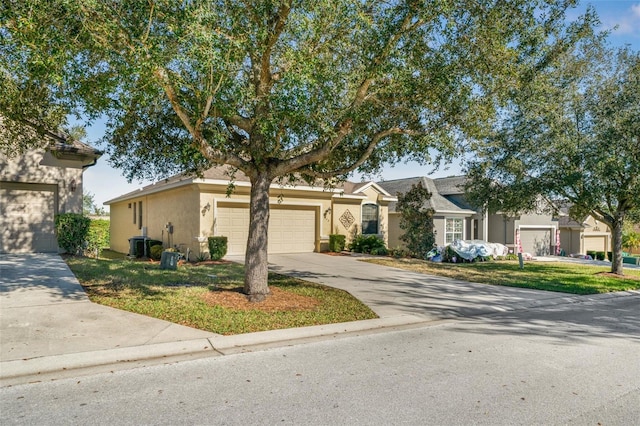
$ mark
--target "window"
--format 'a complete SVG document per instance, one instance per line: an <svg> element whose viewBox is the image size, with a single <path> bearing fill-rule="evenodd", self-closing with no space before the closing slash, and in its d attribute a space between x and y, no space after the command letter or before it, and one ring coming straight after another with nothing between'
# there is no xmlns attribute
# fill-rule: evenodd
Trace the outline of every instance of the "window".
<svg viewBox="0 0 640 426"><path fill-rule="evenodd" d="M378 234L378 206L375 204L364 204L362 207L362 234Z"/></svg>
<svg viewBox="0 0 640 426"><path fill-rule="evenodd" d="M139 201L138 204L138 229L141 229L142 227L142 201Z"/></svg>
<svg viewBox="0 0 640 426"><path fill-rule="evenodd" d="M133 224L136 224L137 220L137 205L134 201L133 206Z"/></svg>
<svg viewBox="0 0 640 426"><path fill-rule="evenodd" d="M455 240L459 240L463 239L463 224L464 219L460 218L445 218L445 244L451 243Z"/></svg>

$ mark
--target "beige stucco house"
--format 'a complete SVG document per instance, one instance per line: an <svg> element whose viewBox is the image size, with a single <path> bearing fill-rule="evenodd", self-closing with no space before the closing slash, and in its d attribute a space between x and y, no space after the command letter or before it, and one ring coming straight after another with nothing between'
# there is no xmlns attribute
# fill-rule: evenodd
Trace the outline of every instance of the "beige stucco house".
<svg viewBox="0 0 640 426"><path fill-rule="evenodd" d="M465 198L464 193L465 176L455 176L443 178L433 179L426 177L418 177L378 182L381 187L391 194L407 193L413 185L420 182L433 194L426 206L434 209L434 230L437 246L444 246L457 239L470 240L476 239L506 245L514 254L520 251L534 255L543 255L554 254L559 251L558 245L559 231L558 220L550 213L541 208L539 211L517 216L508 216L500 214L489 214L470 205ZM389 205L389 247L403 247L403 242L399 239L403 232L399 225L400 214L395 210L395 202Z"/></svg>
<svg viewBox="0 0 640 426"><path fill-rule="evenodd" d="M206 236L226 236L228 240L228 255L240 255L245 253L249 224L249 205L250 183L247 177L240 172L235 173L234 190L227 196L230 181L227 167L216 167L206 171L201 178L178 175L106 202L110 207L111 249L125 253L129 251L129 241L132 237L143 236L162 241L165 247L176 247L184 253L189 252L192 259L207 251ZM294 185L283 185L275 183L271 186L270 196L269 253L282 253L326 251L330 234L343 234L349 238L358 233L375 234L388 241L388 206L397 199L374 182L362 183L345 182L338 187L329 189L301 183Z"/></svg>
<svg viewBox="0 0 640 426"><path fill-rule="evenodd" d="M49 141L47 148L29 151L22 155L10 158L0 155L0 253L46 252L59 252L54 227L55 215L59 213L82 213L83 171L88 167L94 165L102 153L83 143L73 140L63 134L49 133L45 136Z"/></svg>
<svg viewBox="0 0 640 426"><path fill-rule="evenodd" d="M589 251L599 251L606 252L611 251L612 243L612 236L609 227L591 216L588 216L582 220L577 221L566 215L559 218L561 248L568 254L585 254Z"/></svg>

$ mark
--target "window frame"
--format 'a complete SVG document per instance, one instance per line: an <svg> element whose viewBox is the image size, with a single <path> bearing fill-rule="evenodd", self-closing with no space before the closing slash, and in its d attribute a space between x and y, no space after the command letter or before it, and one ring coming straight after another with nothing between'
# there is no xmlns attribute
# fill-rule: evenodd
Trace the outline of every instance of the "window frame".
<svg viewBox="0 0 640 426"><path fill-rule="evenodd" d="M458 217L446 217L444 225L444 241L445 245L450 244L457 239L462 240L464 239L465 229L465 219ZM458 220L461 224L460 231L456 230L455 224ZM448 231L448 226L449 221L453 221L452 231ZM449 236L453 236L450 242L448 239ZM460 238L456 238L455 239L456 235L460 235Z"/></svg>
<svg viewBox="0 0 640 426"><path fill-rule="evenodd" d="M375 203L364 203L361 207L361 233L364 235L378 235L380 232L380 206ZM365 232L365 211L365 207L371 207L375 208L375 232L371 233L372 232ZM367 224L374 221L370 219L366 220ZM369 228L369 226L366 227Z"/></svg>

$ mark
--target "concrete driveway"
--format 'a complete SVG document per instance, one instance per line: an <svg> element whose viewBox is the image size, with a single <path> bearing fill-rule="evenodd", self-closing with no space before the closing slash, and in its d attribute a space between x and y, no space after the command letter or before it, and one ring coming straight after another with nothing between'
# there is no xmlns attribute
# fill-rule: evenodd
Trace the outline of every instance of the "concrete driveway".
<svg viewBox="0 0 640 426"><path fill-rule="evenodd" d="M270 255L270 270L346 290L369 306L379 315L379 319L262 332L231 336L223 336L92 303L63 260L55 254L0 255L0 386L74 375L81 369L85 371L108 371L116 364L124 368L203 356L222 355L298 342L316 340L342 333L354 333L415 324L435 320L477 315L621 296L625 293L590 296L570 296L554 293L468 283L361 262L355 257L311 253L290 255ZM237 257L229 260L244 260Z"/></svg>
<svg viewBox="0 0 640 426"><path fill-rule="evenodd" d="M92 303L75 277L61 258L54 254L0 254L0 360L4 363L10 361L24 360L94 351L103 351L129 347L136 347L208 337L211 333L132 313Z"/></svg>
<svg viewBox="0 0 640 426"><path fill-rule="evenodd" d="M560 293L496 286L459 281L448 278L421 274L360 261L363 257L349 256L335 256L318 253L305 253L303 254L281 254L269 255L270 270L276 272L301 278L310 281L324 284L347 291L367 305L382 318L386 318L410 315L419 317L425 320L434 320L478 315L588 300L620 296L620 294L609 294L589 296L576 296ZM229 257L234 261L243 261L242 257Z"/></svg>

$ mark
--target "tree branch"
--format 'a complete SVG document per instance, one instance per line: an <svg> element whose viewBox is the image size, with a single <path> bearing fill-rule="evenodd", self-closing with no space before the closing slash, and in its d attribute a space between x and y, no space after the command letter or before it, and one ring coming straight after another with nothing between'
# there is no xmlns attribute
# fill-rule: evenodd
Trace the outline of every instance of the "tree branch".
<svg viewBox="0 0 640 426"><path fill-rule="evenodd" d="M405 130L395 127L378 133L374 135L364 151L355 162L347 166L326 172L320 172L312 170L308 166L304 166L299 169L300 172L317 178L328 179L337 175L345 174L351 172L365 163L378 145L383 139L393 135L403 134L410 135L416 135L416 132Z"/></svg>

